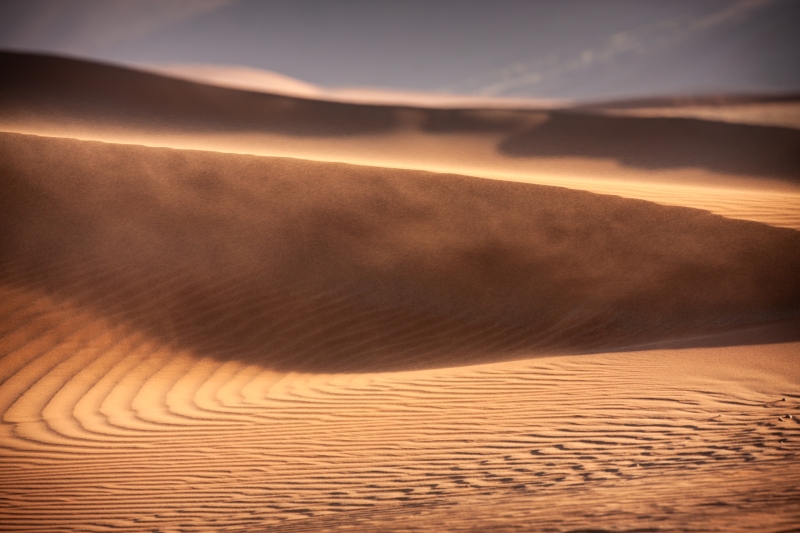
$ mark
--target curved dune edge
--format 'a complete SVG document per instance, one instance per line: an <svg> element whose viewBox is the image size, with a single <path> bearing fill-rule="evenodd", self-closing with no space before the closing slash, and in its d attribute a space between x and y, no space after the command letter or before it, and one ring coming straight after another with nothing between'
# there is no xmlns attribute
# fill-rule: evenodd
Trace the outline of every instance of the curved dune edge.
<svg viewBox="0 0 800 533"><path fill-rule="evenodd" d="M706 106L692 104L670 107L644 106L625 109L615 109L611 105L604 111L610 114L623 116L696 118L724 122L779 126L800 129L800 104L796 96L793 101L781 101L753 103L748 102Z"/></svg>
<svg viewBox="0 0 800 533"><path fill-rule="evenodd" d="M559 99L518 98L462 95L446 93L405 91L382 88L356 87L328 88L316 85L275 72L251 67L219 64L192 63L178 64L132 64L133 69L151 72L169 77L220 87L337 102L370 105L416 106L438 108L484 108L488 107L517 109L522 108L549 108L566 107L572 105L571 101Z"/></svg>
<svg viewBox="0 0 800 533"><path fill-rule="evenodd" d="M536 526L562 532L602 525L609 530L660 528L683 530L698 526L727 531L784 531L791 528L800 512L796 458L800 450L800 370L796 356L800 343L569 356L411 372L332 374L281 373L244 361L225 361L180 350L30 290L2 289L0 313L2 361L0 365L0 521L6 531L387 531L426 530L473 531L476 527L509 532Z"/></svg>
<svg viewBox="0 0 800 533"><path fill-rule="evenodd" d="M523 233L512 221L534 219L551 233L568 221L611 222L616 214L635 224L637 238L656 243L668 229L672 238L653 264L699 265L713 257L711 290L704 302L713 304L718 281L732 275L736 291L716 304L741 306L755 323L778 316L782 294L790 310L796 303L795 232L678 209L557 188L307 162L13 136L0 136L3 169L0 298L0 522L7 531L52 532L299 531L529 530L532 524L551 531L664 529L778 532L791 530L800 515L800 472L795 467L800 447L800 343L553 356L563 345L540 350L552 357L464 366L486 358L531 357L536 350L503 351L510 321L524 315L529 294L515 276L512 296L501 292L505 315L492 306L491 294L464 297L455 266L433 280L456 291L451 308L430 285L418 289L425 298L411 299L401 276L372 279L382 298L364 290L364 273L339 257L343 234L355 234L363 245L388 238L380 228L414 228L408 239L393 240L380 258L398 258L405 271L416 264L415 247L433 230L437 247L466 238L473 258L484 242L507 262L484 264L490 271L531 267L507 253L547 241L511 239ZM309 356L308 372L295 360L263 357L271 345L247 328L287 314L306 328L283 330L296 343L282 355ZM311 207L336 214L315 227L316 242L303 232L305 184L328 180L342 189L322 188ZM248 272L279 274L263 265L279 249L291 275L278 288L253 282ZM566 338L603 339L608 323L562 322ZM393 348L390 360L364 360L371 352L339 335L349 332L362 340L372 338ZM742 325L713 305L703 310L700 330ZM372 186L383 196L390 184L394 201L371 209L361 202ZM676 283L665 288L671 297L698 299L702 292ZM458 336L471 338L479 351L447 350ZM596 258L591 238L566 248ZM646 331L646 339L687 332L679 327ZM248 353L223 333L229 328L250 341ZM320 269L318 283L299 284L292 278ZM494 330L474 319L479 313L495 314ZM273 231L277 226L299 230L280 241ZM388 372L384 370L431 366L432 352L440 368ZM752 294L741 272L758 273ZM480 204L464 207L460 186ZM635 283L637 269L624 271L624 284ZM444 207L435 192L444 185L449 193ZM426 327L445 333L444 341L425 334ZM737 260L709 246L708 235ZM423 311L414 317L389 301ZM380 333L393 320L399 336ZM494 240L485 240L486 221L492 222ZM328 242L333 255L313 256ZM253 185L266 182L281 185L264 191ZM366 253L349 245L347 258ZM425 343L409 342L408 329ZM256 253L268 241L270 254ZM625 249L642 245L629 238ZM569 304L569 290L558 293Z"/></svg>
<svg viewBox="0 0 800 533"><path fill-rule="evenodd" d="M800 523L800 375L797 321L800 304L800 232L800 203L796 169L770 141L796 142L796 124L796 104L747 101L747 107L602 110L627 117L572 116L567 134L598 123L595 133L638 116L644 137L664 140L636 153L616 144L559 142L551 130L566 114L554 109L452 109L357 105L229 90L79 61L0 52L6 76L0 90L0 175L0 530L33 532L406 531L738 531L785 533ZM726 157L704 160L703 140L677 164L668 155L690 125L742 136L748 164L736 168ZM397 95L352 93L344 96L398 104ZM537 128L539 133L558 156L541 156ZM418 100L417 105L453 106L452 102Z"/></svg>
<svg viewBox="0 0 800 533"><path fill-rule="evenodd" d="M0 53L6 82L0 87L0 131L154 146L296 158L467 175L568 187L673 205L705 209L724 216L800 230L800 190L796 179L800 172L800 135L796 127L774 127L775 117L787 117L797 98L733 98L723 107L715 100L688 100L711 114L674 115L681 107L670 107L667 114L641 108L646 102L632 103L636 116L602 116L615 105L555 110L545 106L521 109L483 108L430 108L395 105L357 105L221 88L103 64L32 54ZM742 116L741 105L749 106Z"/></svg>
<svg viewBox="0 0 800 533"><path fill-rule="evenodd" d="M2 278L13 286L42 290L169 343L221 359L239 358L282 370L351 371L390 370L495 361L538 354L595 351L788 319L800 313L800 233L716 216L709 213L559 188L408 171L214 153L160 149L5 134L0 136L4 174Z"/></svg>
<svg viewBox="0 0 800 533"><path fill-rule="evenodd" d="M498 158L492 154L494 138L487 140L455 135L434 137L401 133L383 137L377 135L366 138L313 140L264 135L233 135L229 134L183 135L142 133L79 127L54 127L29 123L0 129L12 133L122 144L272 157L286 157L321 162L329 162L470 176L498 180L568 188L673 206L679 206L705 210L724 217L761 223L800 231L800 192L794 187L767 181L715 176L696 170L637 172L611 161L594 161L577 158L554 158L546 161L538 160L533 164Z"/></svg>

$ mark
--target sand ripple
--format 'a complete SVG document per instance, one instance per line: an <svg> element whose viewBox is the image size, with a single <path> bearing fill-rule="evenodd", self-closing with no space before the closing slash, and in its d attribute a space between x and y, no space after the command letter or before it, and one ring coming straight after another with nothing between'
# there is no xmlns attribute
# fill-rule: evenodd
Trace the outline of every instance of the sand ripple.
<svg viewBox="0 0 800 533"><path fill-rule="evenodd" d="M0 142L0 528L10 531L444 531L790 531L800 520L800 373L796 327L782 343L744 345L746 328L798 318L800 306L800 232L621 196L637 184L613 184L599 194L565 188L389 168L81 141L4 133ZM747 198L709 189L706 198L674 188L653 200L681 205L690 196L726 212L798 228L794 198ZM633 350L632 346L678 341L687 349Z"/></svg>
<svg viewBox="0 0 800 533"><path fill-rule="evenodd" d="M560 357L480 366L381 374L319 374L281 373L239 360L222 361L182 351L32 291L4 288L2 296L2 360L0 466L0 521L8 531L315 531L353 527L412 531L431 527L470 532L476 523L504 531L525 530L532 522L559 532L602 522L610 528L661 528L659 516L668 516L670 530L701 523L728 530L779 531L790 527L800 514L800 470L795 468L800 450L800 388L795 357L800 344Z"/></svg>

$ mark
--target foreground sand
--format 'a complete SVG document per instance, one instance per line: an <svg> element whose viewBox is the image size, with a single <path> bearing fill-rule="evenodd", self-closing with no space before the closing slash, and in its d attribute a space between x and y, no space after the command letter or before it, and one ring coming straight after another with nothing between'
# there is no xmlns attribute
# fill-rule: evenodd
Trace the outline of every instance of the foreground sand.
<svg viewBox="0 0 800 533"><path fill-rule="evenodd" d="M393 373L325 374L281 373L238 360L225 361L173 349L135 332L24 291L6 292L3 321L27 315L26 326L5 337L4 350L13 338L17 348L3 364L7 374L14 359L16 373L3 385L2 521L6 529L36 531L378 531L651 531L790 531L800 518L798 453L800 449L800 375L797 343L555 357L488 365ZM11 304L29 314L10 313Z"/></svg>
<svg viewBox="0 0 800 533"><path fill-rule="evenodd" d="M0 57L20 75L1 89L0 177L0 527L16 531L791 531L800 520L800 232L794 128L771 123L753 131L753 105L724 123L667 122L677 111L647 109L647 118L617 110L605 115L543 111L403 109L287 99L200 86L102 67L11 55ZM768 156L735 160L711 143L700 160L676 140L688 126L743 146L754 141ZM631 135L666 140L666 152L625 148ZM57 90L39 82L60 72L65 84ZM597 127L618 136L600 140Z"/></svg>

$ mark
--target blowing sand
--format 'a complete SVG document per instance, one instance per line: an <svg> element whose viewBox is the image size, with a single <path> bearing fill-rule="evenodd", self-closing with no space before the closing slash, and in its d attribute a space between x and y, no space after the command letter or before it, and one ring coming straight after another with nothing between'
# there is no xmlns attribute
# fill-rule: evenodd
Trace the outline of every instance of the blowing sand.
<svg viewBox="0 0 800 533"><path fill-rule="evenodd" d="M799 128L740 120L563 109L473 110L373 106L252 93L69 60L0 53L5 68L17 75L0 89L0 414L0 522L5 530L26 531L671 531L788 531L800 521L800 321L800 190L797 155Z"/></svg>
<svg viewBox="0 0 800 533"><path fill-rule="evenodd" d="M750 102L748 113L738 112L745 104L704 106L718 120L727 109L726 121L708 121L679 106L653 108L653 101L632 107L554 108L554 104L520 108L452 107L414 107L407 105L369 105L309 99L307 93L295 89L296 96L227 89L113 67L65 59L0 52L0 67L6 75L0 90L0 131L160 147L260 155L421 170L558 186L707 210L724 216L800 229L800 149L800 124L790 112L778 113L785 121L774 125L775 106L798 106L798 100ZM603 117L607 114L639 113L634 117ZM541 125L547 134L542 145Z"/></svg>

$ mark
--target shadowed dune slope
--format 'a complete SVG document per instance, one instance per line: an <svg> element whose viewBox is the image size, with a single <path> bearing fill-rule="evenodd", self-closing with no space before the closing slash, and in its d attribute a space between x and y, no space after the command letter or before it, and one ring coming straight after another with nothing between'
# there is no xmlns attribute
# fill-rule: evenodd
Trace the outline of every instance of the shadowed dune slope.
<svg viewBox="0 0 800 533"><path fill-rule="evenodd" d="M800 131L796 128L724 122L694 118L614 116L598 113L598 109L626 107L624 102L580 109L434 108L335 102L218 87L125 68L72 59L34 54L0 52L0 71L4 77L0 89L0 128L9 131L49 134L106 140L98 132L114 131L151 138L155 144L164 143L163 135L194 135L273 134L299 138L365 136L412 130L430 137L457 133L473 135L492 134L491 147L498 159L576 157L614 161L639 169L701 168L722 174L779 179L796 183L800 172ZM390 157L397 146L388 145L377 152ZM750 101L767 104L777 99L752 97ZM226 151L239 151L235 147L225 143ZM642 105L649 102L633 102L629 105Z"/></svg>
<svg viewBox="0 0 800 533"><path fill-rule="evenodd" d="M387 130L394 125L394 113L391 107L367 106L328 102L216 87L119 67L78 60L34 54L0 52L0 70L4 78L0 88L0 107L7 120L43 121L49 124L78 123L95 127L106 125L115 127L167 131L217 132L236 131L260 131L302 135L332 135L369 134Z"/></svg>
<svg viewBox="0 0 800 533"><path fill-rule="evenodd" d="M522 357L538 353L579 352L660 340L797 317L800 303L800 233L683 208L559 188L422 172L295 160L4 134L0 135L0 239L0 275L5 285L44 291L182 348L224 359L236 358L278 369L341 372L436 367Z"/></svg>
<svg viewBox="0 0 800 533"><path fill-rule="evenodd" d="M0 88L0 106L4 123L33 123L43 126L85 126L91 129L106 128L153 133L276 133L294 136L342 136L383 134L402 124L407 106L357 104L220 87L127 68L74 59L35 54L0 52L0 70L4 78ZM538 113L530 110L498 109L485 110L463 109L431 109L413 108L420 117L419 123L424 131L438 132L464 129L468 131L513 131L539 117Z"/></svg>
<svg viewBox="0 0 800 533"><path fill-rule="evenodd" d="M626 165L647 168L699 167L734 174L763 175L795 180L800 179L800 130L792 128L719 122L690 118L616 116L569 113L553 113L546 123L509 137L500 144L500 150L510 155L547 157L574 156L616 159Z"/></svg>

